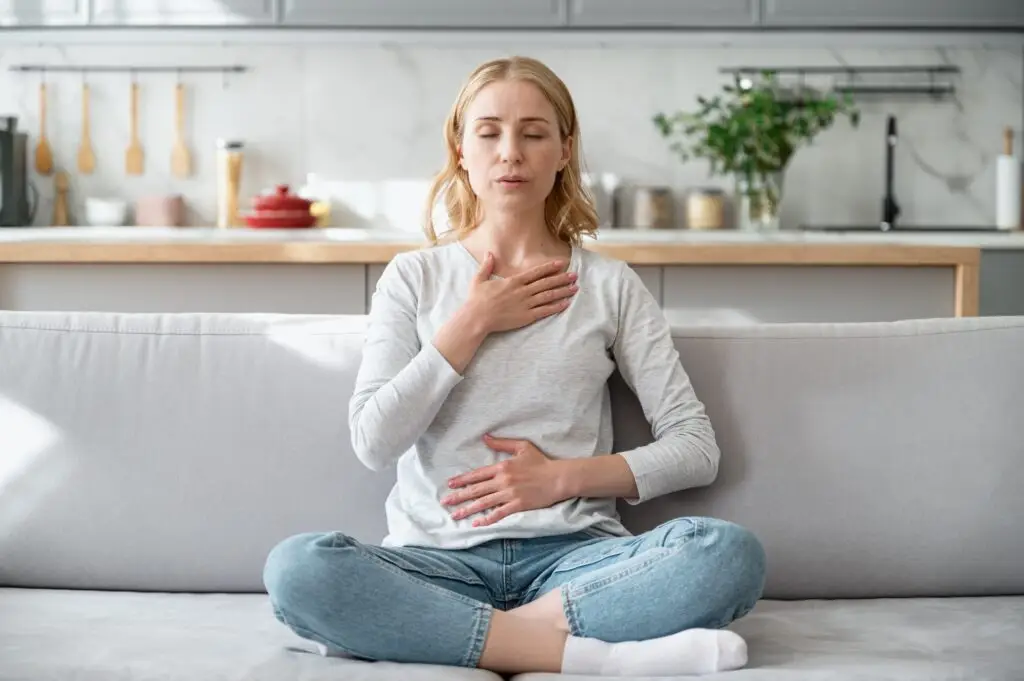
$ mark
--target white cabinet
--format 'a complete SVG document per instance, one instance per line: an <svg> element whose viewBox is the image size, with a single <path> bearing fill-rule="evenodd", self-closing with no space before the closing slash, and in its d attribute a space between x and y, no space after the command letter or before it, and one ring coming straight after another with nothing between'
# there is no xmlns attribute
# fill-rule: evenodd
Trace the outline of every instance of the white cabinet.
<svg viewBox="0 0 1024 681"><path fill-rule="evenodd" d="M0 0L0 26L13 27L35 27L84 25L88 20L88 0Z"/></svg>
<svg viewBox="0 0 1024 681"><path fill-rule="evenodd" d="M763 22L766 27L855 28L1020 28L1024 27L1024 0L764 0Z"/></svg>
<svg viewBox="0 0 1024 681"><path fill-rule="evenodd" d="M224 26L258 24L271 24L276 20L275 0L93 0L92 21L93 25L134 26Z"/></svg>
<svg viewBox="0 0 1024 681"><path fill-rule="evenodd" d="M562 26L565 20L565 0L516 0L512 3L501 0L282 0L282 23L287 26L391 28L462 28L473 27L506 28Z"/></svg>
<svg viewBox="0 0 1024 681"><path fill-rule="evenodd" d="M899 266L860 267L856 266L767 265L754 267L743 265L682 265L664 267L662 305L666 315L673 322L689 324L723 323L730 324L797 322L860 322L955 316L955 272L953 267Z"/></svg>
<svg viewBox="0 0 1024 681"><path fill-rule="evenodd" d="M759 20L760 0L570 0L569 11L569 26L579 28L622 28L641 27L646 28L707 27L724 28L757 26Z"/></svg>
<svg viewBox="0 0 1024 681"><path fill-rule="evenodd" d="M0 268L0 309L132 312L236 312L314 314L362 314L365 310L365 265L359 264L186 263L1 263Z"/></svg>

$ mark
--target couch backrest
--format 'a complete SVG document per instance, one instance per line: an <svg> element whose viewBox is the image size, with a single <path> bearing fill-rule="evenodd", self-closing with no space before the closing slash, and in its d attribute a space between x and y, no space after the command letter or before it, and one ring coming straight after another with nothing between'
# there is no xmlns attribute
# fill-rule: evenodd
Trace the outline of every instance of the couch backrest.
<svg viewBox="0 0 1024 681"><path fill-rule="evenodd" d="M12 586L182 591L260 591L263 560L274 543L294 532L339 529L372 543L385 534L383 503L394 473L372 473L358 463L348 444L347 404L360 357L363 317L201 314L0 313L0 584ZM770 560L766 596L785 598L1024 593L1024 428L1024 318L983 318L873 324L674 328L677 347L716 428L724 457L715 484L621 509L629 528L639 532L666 518L687 514L711 515L746 524L762 538ZM651 433L633 394L616 378L612 383L618 449L650 440Z"/></svg>

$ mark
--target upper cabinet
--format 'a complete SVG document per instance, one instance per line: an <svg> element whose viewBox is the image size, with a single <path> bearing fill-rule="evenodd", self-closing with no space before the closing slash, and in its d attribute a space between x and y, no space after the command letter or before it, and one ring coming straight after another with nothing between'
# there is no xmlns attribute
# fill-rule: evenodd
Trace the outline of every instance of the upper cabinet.
<svg viewBox="0 0 1024 681"><path fill-rule="evenodd" d="M0 26L21 27L70 26L83 25L88 22L88 0L8 0L0 0Z"/></svg>
<svg viewBox="0 0 1024 681"><path fill-rule="evenodd" d="M220 26L272 24L275 20L275 0L172 0L92 0L92 23L96 25L127 26Z"/></svg>
<svg viewBox="0 0 1024 681"><path fill-rule="evenodd" d="M761 0L569 0L569 27L588 28L674 28L683 27L698 28L702 27L715 28L756 27L759 22Z"/></svg>
<svg viewBox="0 0 1024 681"><path fill-rule="evenodd" d="M548 27L565 25L565 0L517 0L510 2L503 0L282 0L282 24L289 26L392 28L461 28L476 27L499 28Z"/></svg>
<svg viewBox="0 0 1024 681"><path fill-rule="evenodd" d="M763 25L772 28L792 27L797 28L944 28L952 29L984 28L1024 28L1024 0L764 0Z"/></svg>

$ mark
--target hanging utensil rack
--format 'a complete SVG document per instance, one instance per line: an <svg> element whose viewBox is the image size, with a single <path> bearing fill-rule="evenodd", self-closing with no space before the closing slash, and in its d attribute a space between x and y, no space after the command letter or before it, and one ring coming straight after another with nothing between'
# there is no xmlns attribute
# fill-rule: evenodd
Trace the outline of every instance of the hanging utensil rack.
<svg viewBox="0 0 1024 681"><path fill-rule="evenodd" d="M795 76L802 87L807 76L845 76L845 81L833 83L832 90L853 95L924 95L938 98L955 94L955 85L952 81L962 70L955 65L941 65L875 66L838 65L834 66L745 66L720 68L718 72L749 77L750 82L766 73L771 73L780 81L787 76ZM889 83L877 82L880 76L913 76L912 82Z"/></svg>
<svg viewBox="0 0 1024 681"><path fill-rule="evenodd" d="M16 64L10 66L8 70L23 72L41 72L52 73L69 72L78 73L101 72L136 73L152 73L156 72L169 73L243 73L249 70L247 66L241 65L206 66L166 66L160 65L138 66L114 65L50 65L28 64Z"/></svg>

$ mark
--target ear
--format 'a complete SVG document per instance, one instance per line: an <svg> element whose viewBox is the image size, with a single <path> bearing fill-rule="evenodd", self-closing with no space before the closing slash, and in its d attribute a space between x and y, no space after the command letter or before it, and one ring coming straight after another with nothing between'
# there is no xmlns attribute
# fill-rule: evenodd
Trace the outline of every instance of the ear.
<svg viewBox="0 0 1024 681"><path fill-rule="evenodd" d="M571 158L573 137L567 137L563 140L562 147L562 151L561 164L559 170L564 170Z"/></svg>

